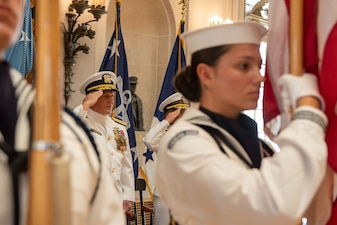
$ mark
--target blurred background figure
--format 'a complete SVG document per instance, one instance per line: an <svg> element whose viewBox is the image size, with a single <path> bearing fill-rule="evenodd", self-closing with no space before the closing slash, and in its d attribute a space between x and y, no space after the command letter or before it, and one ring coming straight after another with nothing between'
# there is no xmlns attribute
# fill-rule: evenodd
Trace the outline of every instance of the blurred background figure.
<svg viewBox="0 0 337 225"><path fill-rule="evenodd" d="M135 125L135 130L138 131L144 131L143 114L143 106L142 101L139 96L135 93L138 82L138 77L134 76L130 76L129 79L130 84L130 88L132 95L132 107Z"/></svg>

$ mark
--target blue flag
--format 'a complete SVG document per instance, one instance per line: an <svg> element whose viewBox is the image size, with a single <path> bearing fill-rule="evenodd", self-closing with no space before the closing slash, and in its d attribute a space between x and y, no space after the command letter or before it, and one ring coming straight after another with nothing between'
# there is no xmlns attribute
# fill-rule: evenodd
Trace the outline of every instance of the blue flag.
<svg viewBox="0 0 337 225"><path fill-rule="evenodd" d="M159 106L162 102L164 100L172 94L176 92L173 86L173 79L179 70L183 69L186 65L186 60L182 41L180 38L180 33L183 33L184 31L185 22L182 20L180 24L180 28L175 41L174 45L167 68L164 79L162 85L161 91L157 103L154 115L151 126L152 127L164 119L164 113L159 111ZM142 164L141 167L140 172L142 176L146 181L150 194L151 198L154 199L152 194L155 186L155 175L157 159L156 153L146 148L143 154Z"/></svg>
<svg viewBox="0 0 337 225"><path fill-rule="evenodd" d="M16 69L24 76L31 72L33 65L34 40L32 25L32 11L30 7L30 0L26 0L25 5L25 9L23 25L17 42L10 48L5 52L5 60L9 62L11 66Z"/></svg>
<svg viewBox="0 0 337 225"><path fill-rule="evenodd" d="M164 117L164 112L160 112L159 110L159 106L162 102L164 100L171 95L176 92L173 86L173 79L177 72L179 70L185 67L186 66L186 62L185 55L182 42L178 34L176 38L167 69L165 75L160 94L159 99L158 99L154 115L160 122ZM180 33L184 33L184 25L185 25L184 21L181 21L180 26Z"/></svg>
<svg viewBox="0 0 337 225"><path fill-rule="evenodd" d="M116 117L124 121L127 125L127 130L129 141L133 161L134 175L136 179L138 176L138 170L139 166L138 161L138 157L136 147L136 138L135 133L134 120L132 110L132 102L131 104L132 97L130 89L128 74L128 67L126 54L124 44L120 23L120 2L116 0L116 18L115 29L112 36L108 46L99 71L111 71L115 73L117 77L117 87L118 89L116 99L116 108L115 117Z"/></svg>

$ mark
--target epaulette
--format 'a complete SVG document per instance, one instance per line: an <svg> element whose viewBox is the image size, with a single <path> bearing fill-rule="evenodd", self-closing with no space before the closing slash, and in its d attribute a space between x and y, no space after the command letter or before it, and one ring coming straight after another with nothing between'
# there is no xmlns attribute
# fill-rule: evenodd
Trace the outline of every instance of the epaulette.
<svg viewBox="0 0 337 225"><path fill-rule="evenodd" d="M90 130L90 131L100 135L102 136L102 133L98 131L95 129L92 128L88 130Z"/></svg>
<svg viewBox="0 0 337 225"><path fill-rule="evenodd" d="M117 123L122 125L126 127L127 125L125 122L117 118L113 117L111 117L113 121L117 122Z"/></svg>

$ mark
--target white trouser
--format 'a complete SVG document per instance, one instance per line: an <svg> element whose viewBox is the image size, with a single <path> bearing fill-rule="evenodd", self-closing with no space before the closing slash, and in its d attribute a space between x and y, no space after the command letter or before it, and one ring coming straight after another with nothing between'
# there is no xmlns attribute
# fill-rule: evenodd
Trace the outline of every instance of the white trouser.
<svg viewBox="0 0 337 225"><path fill-rule="evenodd" d="M170 221L170 215L169 210L165 204L161 199L160 196L154 195L154 216L155 220L154 224L157 225L168 225Z"/></svg>

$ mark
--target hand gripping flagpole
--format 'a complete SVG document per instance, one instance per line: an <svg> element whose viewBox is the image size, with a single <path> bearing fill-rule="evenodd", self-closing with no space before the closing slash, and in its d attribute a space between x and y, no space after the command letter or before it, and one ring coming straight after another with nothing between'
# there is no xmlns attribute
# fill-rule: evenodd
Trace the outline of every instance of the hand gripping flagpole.
<svg viewBox="0 0 337 225"><path fill-rule="evenodd" d="M36 67L36 94L34 106L33 128L33 140L32 149L29 156L29 182L28 225L66 225L70 224L70 209L69 160L63 157L61 153L60 138L60 92L60 63L61 37L59 23L59 1L54 0L52 1L39 1L37 4L37 33L39 37L37 42L36 51L37 60Z"/></svg>

